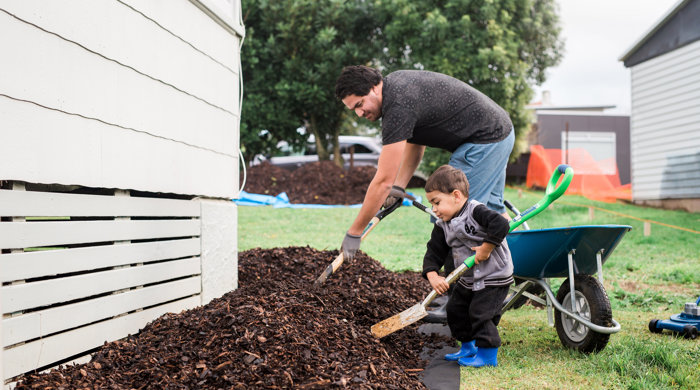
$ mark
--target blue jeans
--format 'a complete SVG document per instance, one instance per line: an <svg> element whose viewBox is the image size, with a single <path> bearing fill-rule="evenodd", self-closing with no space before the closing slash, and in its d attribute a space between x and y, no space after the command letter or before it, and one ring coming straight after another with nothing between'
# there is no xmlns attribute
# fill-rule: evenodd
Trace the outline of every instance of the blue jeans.
<svg viewBox="0 0 700 390"><path fill-rule="evenodd" d="M503 140L496 143L484 144L478 144L466 143L457 148L450 158L449 165L459 169L464 172L469 182L469 199L474 199L484 204L491 209L502 214L506 211L503 201L503 193L505 185L507 163L514 145L515 137L514 131L512 129L510 134Z"/></svg>

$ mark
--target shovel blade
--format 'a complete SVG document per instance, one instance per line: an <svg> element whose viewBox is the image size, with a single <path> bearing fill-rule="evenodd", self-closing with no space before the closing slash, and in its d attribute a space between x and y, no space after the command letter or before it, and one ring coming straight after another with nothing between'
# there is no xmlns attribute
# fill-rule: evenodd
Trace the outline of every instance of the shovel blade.
<svg viewBox="0 0 700 390"><path fill-rule="evenodd" d="M404 311L380 322L371 327L371 332L374 337L381 338L403 328L420 320L428 314L423 304L419 303Z"/></svg>
<svg viewBox="0 0 700 390"><path fill-rule="evenodd" d="M316 288L326 282L327 278L335 272L342 264L344 260L342 251L326 268L320 276L315 280L314 285Z"/></svg>

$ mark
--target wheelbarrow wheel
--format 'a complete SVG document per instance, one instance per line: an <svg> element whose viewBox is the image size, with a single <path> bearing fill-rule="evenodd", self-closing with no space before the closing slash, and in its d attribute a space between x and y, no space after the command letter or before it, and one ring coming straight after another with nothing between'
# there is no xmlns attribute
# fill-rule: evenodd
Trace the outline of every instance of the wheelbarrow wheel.
<svg viewBox="0 0 700 390"><path fill-rule="evenodd" d="M612 314L609 299L602 284L594 277L590 275L575 275L574 280L575 307L572 311L569 279L567 278L561 286L557 294L557 300L567 310L580 316L597 325L604 326L612 326ZM556 309L555 324L557 333L564 346L581 352L588 353L600 351L606 346L609 340L609 334L595 332L582 323Z"/></svg>

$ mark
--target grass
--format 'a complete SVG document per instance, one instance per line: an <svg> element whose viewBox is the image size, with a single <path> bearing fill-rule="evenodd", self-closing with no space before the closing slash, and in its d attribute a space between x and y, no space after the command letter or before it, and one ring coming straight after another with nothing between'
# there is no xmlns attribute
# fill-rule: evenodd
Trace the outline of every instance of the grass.
<svg viewBox="0 0 700 390"><path fill-rule="evenodd" d="M651 334L646 327L651 318L665 319L683 310L684 303L696 300L700 291L700 233L700 214L641 207L621 202L603 203L567 194L529 222L531 228L565 226L613 224L631 225L633 229L626 235L605 264L604 284L612 306L614 318L622 325L622 331L611 336L608 346L600 353L588 355L572 351L562 346L554 328L548 325L546 311L528 305L505 313L499 326L504 344L499 353L499 368L462 371L461 388L582 389L687 389L700 388L700 340L687 340L664 334ZM319 249L337 249L358 210L347 208L325 209L275 209L268 207L239 207L239 250L307 245ZM378 224L363 243L361 249L392 271L420 270L427 240L432 228L427 215L413 207L401 207ZM506 197L522 211L542 198L543 193L519 188L506 188ZM651 236L644 236L644 220L651 221ZM593 221L589 219L589 207L593 207ZM416 194L424 197L422 190L410 190ZM554 280L554 286L564 280Z"/></svg>

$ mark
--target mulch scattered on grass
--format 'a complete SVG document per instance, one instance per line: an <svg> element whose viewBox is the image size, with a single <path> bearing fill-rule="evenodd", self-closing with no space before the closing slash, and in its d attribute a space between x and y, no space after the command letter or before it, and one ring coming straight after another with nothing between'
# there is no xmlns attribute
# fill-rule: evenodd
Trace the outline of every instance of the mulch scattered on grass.
<svg viewBox="0 0 700 390"><path fill-rule="evenodd" d="M286 192L291 203L302 204L320 204L345 205L362 203L367 189L376 172L376 167L370 166L358 166L346 170L337 166L331 161L320 161L306 164L294 170L288 170L272 165L268 162L249 168L244 190L250 193L263 194L275 196L282 192ZM414 179L409 183L408 188L423 187L426 181Z"/></svg>
<svg viewBox="0 0 700 390"><path fill-rule="evenodd" d="M127 389L135 388L198 389L297 388L306 389L345 387L363 389L421 389L420 372L427 363L418 357L423 349L439 348L450 340L441 336L419 335L416 324L377 341L370 333L370 326L415 304L429 291L429 284L417 273L396 274L385 269L375 260L360 252L353 261L348 261L318 289L312 288L313 281L337 255L338 251L320 251L305 246L270 249L255 249L239 253L239 288L203 306L177 314L167 314L150 323L138 334L104 345L87 364L62 367L43 374L31 374L22 378L16 389L54 388Z"/></svg>

